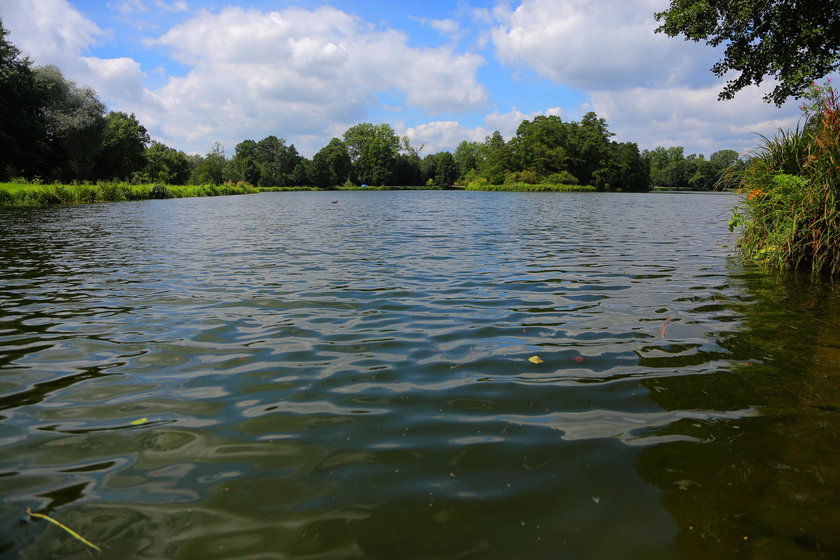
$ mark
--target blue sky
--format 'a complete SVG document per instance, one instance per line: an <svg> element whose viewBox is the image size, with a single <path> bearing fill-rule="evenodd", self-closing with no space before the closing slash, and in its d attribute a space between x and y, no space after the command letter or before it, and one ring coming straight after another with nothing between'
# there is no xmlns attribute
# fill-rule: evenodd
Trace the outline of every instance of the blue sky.
<svg viewBox="0 0 840 560"><path fill-rule="evenodd" d="M605 118L618 140L638 142L640 149L680 145L689 153L709 154L720 149L746 151L756 144L756 133L771 134L778 128L795 125L799 115L795 101L779 109L760 100L766 89L750 88L728 102L715 99L723 83L708 70L720 54L709 47L654 33L653 13L667 7L667 0L484 0L399 2L366 0L251 0L111 0L1 0L0 14L13 42L37 64L54 64L77 83L93 87L110 109L136 114L153 138L190 153L206 153L218 140L230 155L239 141L274 135L285 138L308 156L358 122L387 122L426 153L454 149L461 140L482 140L497 129L508 139L522 120L546 113L575 121L590 109Z"/></svg>

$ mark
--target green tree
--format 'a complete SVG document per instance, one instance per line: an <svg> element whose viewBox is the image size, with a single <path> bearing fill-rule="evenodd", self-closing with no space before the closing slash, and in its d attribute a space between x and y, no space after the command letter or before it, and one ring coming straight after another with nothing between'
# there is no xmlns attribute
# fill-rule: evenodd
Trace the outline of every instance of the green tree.
<svg viewBox="0 0 840 560"><path fill-rule="evenodd" d="M456 165L452 153L445 151L436 154L436 167L434 179L434 185L441 187L448 187L455 183L458 177L458 169Z"/></svg>
<svg viewBox="0 0 840 560"><path fill-rule="evenodd" d="M481 142L463 140L457 147L453 156L456 165L458 169L458 178L462 180L472 171L477 168L481 150Z"/></svg>
<svg viewBox="0 0 840 560"><path fill-rule="evenodd" d="M569 130L570 133L564 147L568 156L568 169L583 185L592 185L599 187L594 180L596 170L607 168L609 159L611 155L610 138L613 134L608 130L606 121L598 116L593 112L588 112L579 123L574 123Z"/></svg>
<svg viewBox="0 0 840 560"><path fill-rule="evenodd" d="M36 82L43 95L43 111L46 127L46 161L42 171L50 178L64 181L81 180L91 178L94 161L102 146L103 133L105 128L104 105L91 88L81 87L66 79L56 66L44 66L34 68Z"/></svg>
<svg viewBox="0 0 840 560"><path fill-rule="evenodd" d="M515 163L515 168L520 171L532 171L540 177L546 177L568 169L569 161L567 150L569 139L570 125L563 123L559 117L553 116L537 116L532 121L524 120L518 128L516 135L511 142L512 157Z"/></svg>
<svg viewBox="0 0 840 560"><path fill-rule="evenodd" d="M688 181L691 176L689 165L686 160L683 147L658 147L651 151L644 151L643 156L649 161L652 185L675 188L688 188Z"/></svg>
<svg viewBox="0 0 840 560"><path fill-rule="evenodd" d="M190 179L190 183L195 184L212 184L216 185L221 184L224 180L224 175L227 162L223 146L219 142L215 142L210 152L199 161L192 171Z"/></svg>
<svg viewBox="0 0 840 560"><path fill-rule="evenodd" d="M144 155L146 163L142 173L144 182L150 182L179 185L187 183L191 173L192 167L189 158L182 152L169 147L158 141L154 141L145 150Z"/></svg>
<svg viewBox="0 0 840 560"><path fill-rule="evenodd" d="M479 176L485 178L490 184L503 184L506 174L512 170L510 158L510 151L501 134L498 130L491 135L486 137L484 142L481 147L479 160L477 166L477 172Z"/></svg>
<svg viewBox="0 0 840 560"><path fill-rule="evenodd" d="M139 123L134 114L129 115L123 112L112 112L105 117L105 124L101 149L97 155L94 166L94 176L99 179L116 179L129 180L132 175L141 171L146 164L145 151L150 139L146 129Z"/></svg>
<svg viewBox="0 0 840 560"><path fill-rule="evenodd" d="M290 186L295 183L294 171L302 159L294 145L285 145L287 140L271 135L257 142L255 158L259 169L259 186L266 187L275 187Z"/></svg>
<svg viewBox="0 0 840 560"><path fill-rule="evenodd" d="M254 185L259 184L260 174L260 168L258 164L257 155L258 150L257 143L253 140L244 140L235 146L235 155L226 163L225 175L226 179L236 182L240 181L244 181Z"/></svg>
<svg viewBox="0 0 840 560"><path fill-rule="evenodd" d="M42 95L37 85L29 60L20 56L20 51L6 39L7 33L0 19L0 179L21 175L31 177L40 174L41 154L46 136L46 126L42 109Z"/></svg>
<svg viewBox="0 0 840 560"><path fill-rule="evenodd" d="M629 142L622 143L611 142L607 159L605 166L593 172L593 185L602 190L639 192L648 190L650 186L650 169L648 161L640 153L636 144Z"/></svg>
<svg viewBox="0 0 840 560"><path fill-rule="evenodd" d="M346 145L337 138L334 138L313 157L310 168L310 180L314 186L321 188L328 188L341 185L349 178L352 165Z"/></svg>
<svg viewBox="0 0 840 560"><path fill-rule="evenodd" d="M393 184L396 158L400 148L400 141L390 124L380 124L362 123L352 127L346 131L343 138L352 162L352 180L358 184L385 185Z"/></svg>
<svg viewBox="0 0 840 560"><path fill-rule="evenodd" d="M725 45L723 58L710 68L715 75L721 77L732 71L741 73L728 81L719 95L719 99L730 99L740 90L752 84L759 85L766 76L779 80L772 92L765 96L765 100L780 105L789 97L801 97L812 82L840 68L840 0L671 0L668 10L654 14L662 24L657 30L671 36L683 35L686 40L703 41L713 47Z"/></svg>

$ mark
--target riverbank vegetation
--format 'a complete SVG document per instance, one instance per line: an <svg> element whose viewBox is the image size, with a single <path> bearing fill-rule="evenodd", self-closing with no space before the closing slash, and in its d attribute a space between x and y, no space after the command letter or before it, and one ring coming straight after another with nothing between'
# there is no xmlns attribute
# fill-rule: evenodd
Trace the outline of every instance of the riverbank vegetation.
<svg viewBox="0 0 840 560"><path fill-rule="evenodd" d="M730 225L732 229L741 226L738 245L744 256L773 268L807 268L816 273L840 274L840 164L840 99L829 81L822 85L812 84L802 105L804 123L792 130L781 130L773 137L765 138L742 175L743 201L735 211Z"/></svg>
<svg viewBox="0 0 840 560"><path fill-rule="evenodd" d="M741 227L737 244L744 257L774 268L808 268L813 273L840 274L840 111L840 104L830 79L820 86L816 81L840 68L840 13L835 2L808 0L794 3L781 0L745 0L734 5L722 0L671 0L668 10L654 15L662 24L656 31L698 42L702 40L714 47L725 46L722 58L711 68L715 75L730 78L718 98L729 99L746 86L761 84L765 78L772 78L776 86L764 99L779 106L790 97L804 99L801 122L794 130L781 130L773 137L766 137L738 175L744 200L735 210L730 225L731 230Z"/></svg>
<svg viewBox="0 0 840 560"><path fill-rule="evenodd" d="M473 181L465 186L465 190L478 191L501 191L524 192L591 192L596 190L594 187L586 185L543 184L538 184L518 183L512 184L492 185L482 181Z"/></svg>
<svg viewBox="0 0 840 560"><path fill-rule="evenodd" d="M227 183L219 185L168 185L160 183L135 185L123 182L108 181L91 184L43 184L21 183L0 183L0 205L23 206L36 206L52 204L68 204L178 198L214 196L257 193L259 190L250 185L243 183L237 184Z"/></svg>

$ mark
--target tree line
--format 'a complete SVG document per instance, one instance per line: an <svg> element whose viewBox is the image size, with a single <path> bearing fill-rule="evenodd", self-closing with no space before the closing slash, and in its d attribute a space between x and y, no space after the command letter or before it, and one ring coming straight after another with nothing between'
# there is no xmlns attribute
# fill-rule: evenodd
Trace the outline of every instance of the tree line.
<svg viewBox="0 0 840 560"><path fill-rule="evenodd" d="M230 158L218 142L204 156L190 155L150 139L148 132L133 114L107 110L94 91L66 79L55 66L33 66L7 38L0 20L0 143L0 181L19 177L50 182L78 182L104 180L174 184L220 184L227 181L244 182L260 187L312 186L326 189L343 185L413 185L446 186L458 183L591 185L599 190L645 191L652 185L709 189L717 185L726 170L742 164L733 150L716 151L708 161L701 155L684 156L681 146L640 152L635 142L615 142L605 120L590 111L578 122L566 122L556 116L541 116L522 121L513 137L507 142L497 130L482 141L462 141L454 152L443 151L422 156L423 146L413 147L407 137L399 137L389 124L360 123L351 127L339 138L333 138L310 159L300 155L294 145L272 135L257 141L248 139L237 144Z"/></svg>

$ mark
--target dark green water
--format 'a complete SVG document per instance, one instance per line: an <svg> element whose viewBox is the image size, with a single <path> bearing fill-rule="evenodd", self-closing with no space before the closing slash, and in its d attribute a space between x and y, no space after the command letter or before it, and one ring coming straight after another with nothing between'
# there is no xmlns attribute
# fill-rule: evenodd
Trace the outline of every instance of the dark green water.
<svg viewBox="0 0 840 560"><path fill-rule="evenodd" d="M839 558L840 550L840 293L829 284L748 269L728 257L726 222L733 195L628 195L431 192L292 193L0 211L0 556L12 558L280 559L408 558L581 559ZM26 507L62 521L104 549L99 555L48 522L27 517Z"/></svg>

